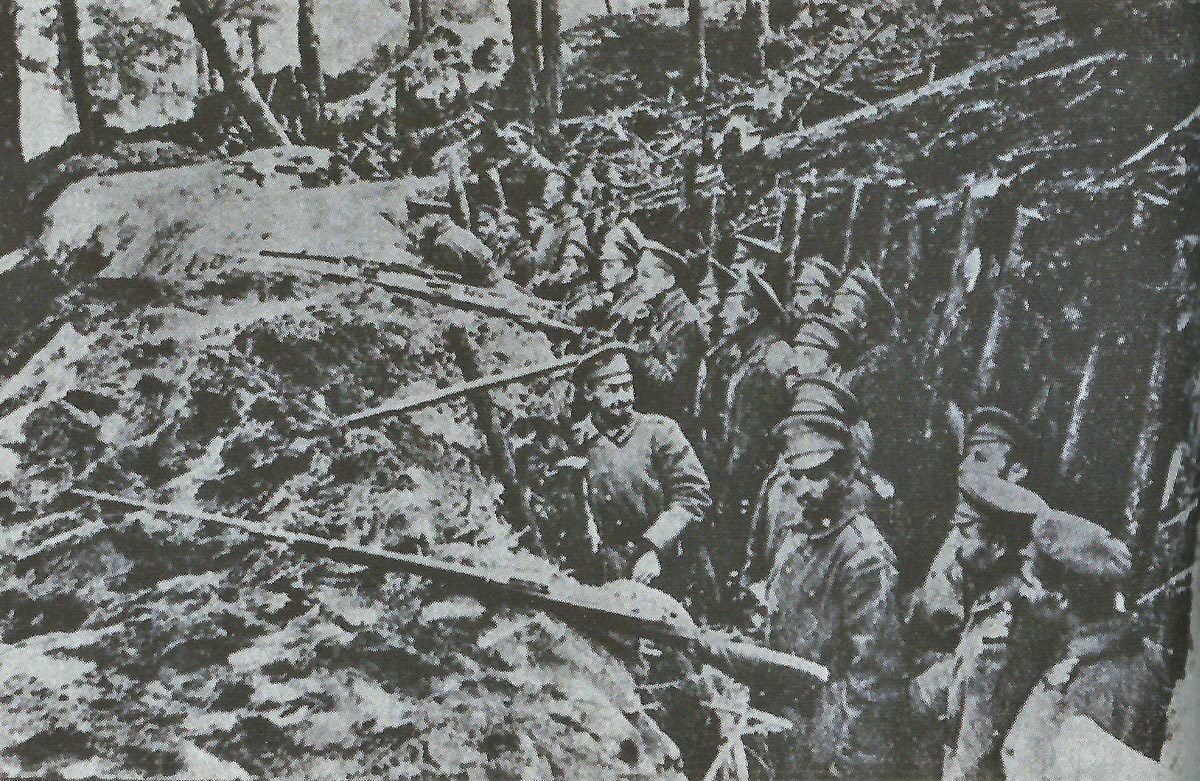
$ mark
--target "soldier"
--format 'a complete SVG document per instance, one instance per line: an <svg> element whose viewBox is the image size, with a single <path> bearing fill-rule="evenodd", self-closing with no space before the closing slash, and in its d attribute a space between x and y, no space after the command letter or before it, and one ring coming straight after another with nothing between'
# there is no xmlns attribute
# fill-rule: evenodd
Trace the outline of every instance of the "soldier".
<svg viewBox="0 0 1200 781"><path fill-rule="evenodd" d="M850 332L865 353L880 343L893 327L896 316L895 304L886 293L876 275L866 265L859 265L852 269L831 296L829 306L829 318Z"/></svg>
<svg viewBox="0 0 1200 781"><path fill-rule="evenodd" d="M962 576L959 553L963 541L961 533L963 523L957 519L934 558L924 583L912 596L906 621L935 649L954 642L953 632L961 625L966 615L962 592ZM995 407L980 407L973 412L965 433L960 470L968 469L992 475L1019 485L1028 476L1034 437L1013 415ZM967 513L966 499L960 495L955 514Z"/></svg>
<svg viewBox="0 0 1200 781"><path fill-rule="evenodd" d="M824 777L861 778L883 776L893 763L888 727L897 703L898 618L895 597L896 570L893 553L873 522L863 512L855 486L859 462L849 425L828 413L846 409L852 396L830 383L813 383L811 393L801 393L814 412L804 411L788 417L775 431L782 453L771 487L764 490L757 530L774 540L766 557L772 564L763 589L769 645L816 660L830 669L830 681L821 692L794 698L795 692L776 693L782 701L776 704L796 727L779 739L776 778Z"/></svg>
<svg viewBox="0 0 1200 781"><path fill-rule="evenodd" d="M943 781L968 781L998 777L1001 769L1001 743L1023 702L1056 651L1056 627L1047 621L1047 594L1033 573L1029 553L1033 520L1048 511L1042 499L1032 492L991 475L967 469L960 474L960 487L967 509L956 516L962 538L959 555L963 571L963 586L970 605L964 630L954 652L947 691L946 718L949 728L943 760Z"/></svg>
<svg viewBox="0 0 1200 781"><path fill-rule="evenodd" d="M1034 527L1039 576L1045 585L1062 598L1069 628L1065 653L1046 671L1019 712L1004 743L1003 764L1008 781L1043 781L1054 760L1052 748L1064 724L1074 716L1086 716L1109 734L1143 755L1154 758L1160 749L1170 684L1160 648L1143 639L1130 617L1121 608L1121 586L1131 571L1130 549L1098 525L1078 516L1056 511L1041 517Z"/></svg>
<svg viewBox="0 0 1200 781"><path fill-rule="evenodd" d="M583 576L598 582L630 577L645 584L659 577L665 565L676 562L681 534L704 516L710 504L708 480L694 451L675 421L660 415L636 411L629 347L618 346L580 367L575 375L589 414L575 429L581 484L581 503L587 526L576 534L577 563Z"/></svg>

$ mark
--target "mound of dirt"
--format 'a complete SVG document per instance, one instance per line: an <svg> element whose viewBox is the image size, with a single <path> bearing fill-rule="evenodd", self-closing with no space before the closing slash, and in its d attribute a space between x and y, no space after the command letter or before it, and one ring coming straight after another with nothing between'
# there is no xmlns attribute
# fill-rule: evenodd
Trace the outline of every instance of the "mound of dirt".
<svg viewBox="0 0 1200 781"><path fill-rule="evenodd" d="M301 557L280 547L194 522L82 503L67 490L86 487L248 518L303 531L555 577L552 565L519 550L469 406L464 399L352 430L328 430L329 419L461 378L443 340L448 326L464 328L478 345L484 373L552 358L550 340L515 323L392 294L367 281L334 280L259 258L262 247L370 257L413 264L412 241L380 213L403 214L406 196L422 193L423 180L325 185L312 149L219 163L91 178L74 185L52 206L40 243L18 269L37 269L72 282L24 338L31 358L0 390L0 484L5 548L18 554L0 566L0 720L0 773L64 776L519 778L663 778L674 774L679 752L645 714L628 671L604 646L557 621L529 612L490 608L411 577L377 575ZM545 381L493 393L498 417L554 419L565 407L564 383Z"/></svg>

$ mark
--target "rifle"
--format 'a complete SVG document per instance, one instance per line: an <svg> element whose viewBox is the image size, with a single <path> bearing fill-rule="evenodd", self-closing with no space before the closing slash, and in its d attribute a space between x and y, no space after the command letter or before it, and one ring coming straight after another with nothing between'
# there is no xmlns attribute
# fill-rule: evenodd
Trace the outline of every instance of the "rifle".
<svg viewBox="0 0 1200 781"><path fill-rule="evenodd" d="M458 397L476 392L492 390L517 382L523 382L572 371L583 363L610 350L614 343L609 343L586 353L569 356L504 372L466 380L448 387L421 394L397 398L372 408L335 419L333 425L339 428L358 425L380 418L406 413L445 402Z"/></svg>
<svg viewBox="0 0 1200 781"><path fill-rule="evenodd" d="M729 638L720 633L683 622L659 620L606 604L596 598L596 590L570 580L547 583L536 582L478 567L412 554L405 554L272 527L249 521L80 489L71 490L75 495L95 501L215 523L283 544L290 549L322 559L422 577L485 602L515 603L551 614L569 623L649 639L662 645L696 653L707 662L772 682L799 677L808 681L827 682L830 674L824 666L797 656Z"/></svg>

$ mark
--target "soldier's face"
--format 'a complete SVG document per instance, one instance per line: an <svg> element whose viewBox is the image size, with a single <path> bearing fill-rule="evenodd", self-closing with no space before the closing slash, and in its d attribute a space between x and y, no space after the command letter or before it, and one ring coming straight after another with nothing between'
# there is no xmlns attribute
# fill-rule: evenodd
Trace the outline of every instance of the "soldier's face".
<svg viewBox="0 0 1200 781"><path fill-rule="evenodd" d="M1004 542L988 534L984 525L977 522L960 525L961 541L957 556L964 575L969 578L975 578L988 572L998 563L1005 553Z"/></svg>
<svg viewBox="0 0 1200 781"><path fill-rule="evenodd" d="M830 518L836 512L839 496L837 489L838 482L832 470L825 465L809 470L789 470L780 482L773 506L773 511L789 514L798 514L809 519L819 519Z"/></svg>
<svg viewBox="0 0 1200 781"><path fill-rule="evenodd" d="M805 285L797 288L794 293L792 302L792 306L799 312L807 312L813 309L816 304L822 297L822 293L820 289L814 286Z"/></svg>
<svg viewBox="0 0 1200 781"><path fill-rule="evenodd" d="M969 445L964 456L963 465L977 471L1003 478L1005 470L1009 466L1010 446L1000 442L980 442Z"/></svg>
<svg viewBox="0 0 1200 781"><path fill-rule="evenodd" d="M635 399L632 376L622 375L594 383L590 389L589 394L593 411L601 423L608 425L621 425L629 420L633 412Z"/></svg>

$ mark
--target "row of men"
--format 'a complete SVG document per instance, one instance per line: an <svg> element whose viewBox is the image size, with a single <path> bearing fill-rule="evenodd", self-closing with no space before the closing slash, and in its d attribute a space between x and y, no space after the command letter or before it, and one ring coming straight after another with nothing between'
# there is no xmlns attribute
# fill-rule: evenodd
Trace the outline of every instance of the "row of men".
<svg viewBox="0 0 1200 781"><path fill-rule="evenodd" d="M676 421L635 409L635 353L617 348L582 367L576 379L589 412L576 430L580 469L578 568L600 581L625 577L672 586L688 576L679 546L713 511L708 473L721 476L715 511L721 524L706 542L719 568L732 566L760 609L768 644L819 661L832 671L831 682L816 693L772 686L775 710L786 713L795 727L772 748L776 777L875 777L909 766L923 744L940 743L944 779L986 778L1005 770L1013 778L1052 755L1042 750L1069 713L1081 712L1133 748L1152 754L1156 736L1138 731L1162 720L1141 717L1161 699L1161 666L1113 603L1131 563L1127 548L1093 522L1053 510L1022 486L1021 444L1028 438L1014 418L997 409L979 409L968 425L954 526L904 622L899 608L895 556L868 513L868 498L881 481L869 469L871 438L858 401L845 385L851 345L874 328L872 309L887 301L876 279L865 267L843 274L819 260L802 266L787 305L778 304L775 323L738 330L711 356L736 368L731 372L715 371L704 392L709 399L724 399L706 432L708 472ZM930 625L941 627L951 649L939 657L905 652L904 634ZM917 735L899 736L896 724L925 724ZM917 654L929 669L903 672Z"/></svg>

